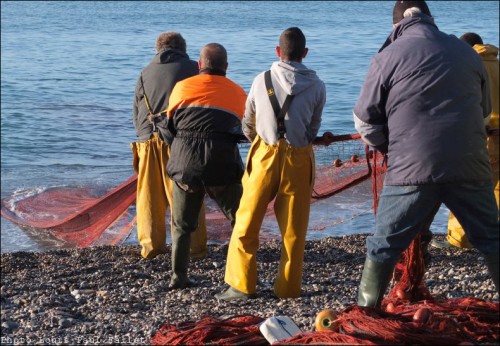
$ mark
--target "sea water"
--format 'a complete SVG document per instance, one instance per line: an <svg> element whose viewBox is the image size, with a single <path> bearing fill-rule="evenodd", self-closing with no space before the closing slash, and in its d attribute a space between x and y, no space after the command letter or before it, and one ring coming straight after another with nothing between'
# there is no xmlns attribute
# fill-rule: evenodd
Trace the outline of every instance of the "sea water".
<svg viewBox="0 0 500 346"><path fill-rule="evenodd" d="M315 70L327 86L327 99L320 132L331 131L337 134L354 133L352 112L370 61L392 29L392 1L191 1L185 2L97 1L1 1L1 199L17 194L35 193L50 187L92 187L103 192L118 185L132 175L130 143L136 139L132 121L132 106L135 85L139 72L149 63L155 52L155 38L162 31L178 31L185 37L189 56L196 60L203 44L216 41L226 47L229 57L228 77L239 84L248 92L254 77L277 60L275 50L280 33L287 27L298 26L305 32L309 53L303 63ZM479 33L485 42L499 46L499 1L427 1L437 25L442 31L459 36L468 31ZM372 232L374 219L368 200L354 196L350 198L326 199L312 205L311 220L328 227L308 232L308 239ZM40 238L40 231L22 229L2 217L1 224L1 251L41 251L65 246L59 242ZM448 210L442 207L432 226L434 232L445 233ZM138 243L133 234L126 243Z"/></svg>

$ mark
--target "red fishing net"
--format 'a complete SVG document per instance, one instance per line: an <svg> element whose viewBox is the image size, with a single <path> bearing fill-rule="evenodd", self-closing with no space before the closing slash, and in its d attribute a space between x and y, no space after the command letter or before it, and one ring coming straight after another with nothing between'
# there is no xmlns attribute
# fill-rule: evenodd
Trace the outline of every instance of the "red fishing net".
<svg viewBox="0 0 500 346"><path fill-rule="evenodd" d="M11 221L23 227L48 231L57 238L73 244L78 247L85 247L93 245L117 244L123 242L130 234L134 226L135 218L131 217L129 207L135 202L137 179L135 175L100 198L96 197L90 188L78 188L68 187L52 188L30 196L16 196L2 200L1 215ZM367 147L360 139L359 134L334 136L326 143L315 145L317 161L315 183L311 203L331 196L368 179L371 173ZM226 240L230 238L231 226L229 222L213 201L206 198L206 221L209 240ZM266 217L273 217L273 200L268 206ZM273 238L272 234L263 232L263 238ZM166 224L169 228L169 214L166 214ZM240 145L248 147L249 143Z"/></svg>
<svg viewBox="0 0 500 346"><path fill-rule="evenodd" d="M397 345L461 345L482 343L487 344L498 344L499 338L499 304L472 298L463 298L450 301L422 301L412 304L405 302L398 303L390 313L381 309L352 306L340 313L336 321L337 329L332 331L311 332L297 335L281 342L280 344L316 344L320 343L333 344L362 344Z"/></svg>
<svg viewBox="0 0 500 346"><path fill-rule="evenodd" d="M133 176L126 181L102 197L93 196L90 188L56 188L48 189L38 194L19 199L13 198L2 200L1 215L7 219L24 227L28 227L51 231L56 237L80 247L86 247L91 245L102 236L106 229L122 217L127 211L129 207L135 200L137 177ZM115 243L134 225L125 225L119 235L108 240L109 245Z"/></svg>
<svg viewBox="0 0 500 346"><path fill-rule="evenodd" d="M395 283L387 296L382 303L382 308L370 308L353 305L338 313L332 324L332 330L304 332L275 344L291 344L380 345L412 345L416 344L429 345L449 345L498 344L500 340L499 303L474 298L448 299L438 300L433 298L424 283L425 267L420 234L401 258L395 269L393 278ZM258 324L262 322L249 319L240 319L236 316L233 321L239 321L242 325L237 333L232 326L228 327L222 322L209 317L199 322L190 322L181 329L169 324L165 325L153 338L153 344L177 344L181 343L221 345L234 344L248 345L265 343L258 335ZM368 173L372 175L373 201L375 212L381 190L386 169L384 156L375 151L366 154L371 163ZM220 328L228 328L238 335L252 335L247 339L233 339L233 334L221 338ZM188 343L184 338L189 336Z"/></svg>
<svg viewBox="0 0 500 346"><path fill-rule="evenodd" d="M256 316L248 315L235 316L225 319L210 316L206 317L199 321L191 321L172 324L165 324L154 336L151 341L151 345L201 345L206 344L229 345L268 345L268 343L259 330L259 325L264 319Z"/></svg>

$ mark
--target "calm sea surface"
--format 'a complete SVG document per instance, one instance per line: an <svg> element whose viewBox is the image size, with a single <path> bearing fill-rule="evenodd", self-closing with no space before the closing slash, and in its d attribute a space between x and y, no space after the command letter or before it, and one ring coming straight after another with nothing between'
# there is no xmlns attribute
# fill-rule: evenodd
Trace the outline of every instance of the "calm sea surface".
<svg viewBox="0 0 500 346"><path fill-rule="evenodd" d="M351 111L356 100L372 55L377 51L391 30L393 1L313 1L276 2L270 1L204 2L143 2L43 1L29 2L1 1L1 199L20 193L41 191L49 187L72 186L91 186L104 192L124 181L133 174L129 143L135 140L131 109L135 83L139 72L153 58L156 35L164 31L180 31L186 39L190 57L196 60L201 46L212 41L225 45L229 55L228 77L238 83L248 92L253 78L276 60L274 49L280 34L286 27L297 26L304 31L310 51L304 63L317 72L327 85L327 100L321 132L354 133ZM499 1L427 1L441 31L459 36L468 31L478 32L486 42L499 46ZM315 204L312 211L312 220L328 226L323 231L309 231L309 240L327 236L373 232L373 214L365 211L371 206L364 199L349 195L345 198L327 199ZM2 218L1 223L1 251L38 251L65 246L56 242L42 242L37 237ZM447 210L442 208L432 226L436 233L445 233ZM336 218L353 219L334 226ZM127 242L134 245L137 241L134 235Z"/></svg>

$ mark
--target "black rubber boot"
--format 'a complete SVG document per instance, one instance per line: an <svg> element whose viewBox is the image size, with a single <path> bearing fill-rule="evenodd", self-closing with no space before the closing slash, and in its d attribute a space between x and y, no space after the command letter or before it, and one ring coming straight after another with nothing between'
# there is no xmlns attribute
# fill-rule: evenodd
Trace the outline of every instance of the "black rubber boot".
<svg viewBox="0 0 500 346"><path fill-rule="evenodd" d="M188 268L190 256L190 233L181 234L177 232L173 232L172 237L172 269L173 272L169 287L169 288L174 289L184 288L189 286L193 283L188 279Z"/></svg>
<svg viewBox="0 0 500 346"><path fill-rule="evenodd" d="M491 276L497 291L500 295L499 286L499 255L498 253L490 255L486 256L485 255L485 259L488 270Z"/></svg>
<svg viewBox="0 0 500 346"><path fill-rule="evenodd" d="M373 307L380 307L380 305L386 290L392 278L395 264L379 263L369 260L371 259L366 258L360 284L358 291L358 299L357 304L358 306Z"/></svg>

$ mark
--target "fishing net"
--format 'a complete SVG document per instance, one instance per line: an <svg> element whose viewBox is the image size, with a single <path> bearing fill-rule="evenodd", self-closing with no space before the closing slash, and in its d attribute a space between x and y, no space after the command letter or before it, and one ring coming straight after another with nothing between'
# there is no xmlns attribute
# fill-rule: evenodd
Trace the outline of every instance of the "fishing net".
<svg viewBox="0 0 500 346"><path fill-rule="evenodd" d="M304 332L272 345L334 344L339 345L432 345L499 344L499 304L473 298L463 298L453 300L436 300L422 301L412 304L401 302L393 306L391 313L382 309L352 306L339 313L334 323L335 327L331 330ZM259 326L264 320L261 316L243 315L225 319L209 316L197 321L190 321L178 323L167 323L154 335L151 341L153 345L178 345L182 344L199 345L269 345L259 330Z"/></svg>
<svg viewBox="0 0 500 346"><path fill-rule="evenodd" d="M320 343L335 344L363 344L396 345L435 345L484 344L497 344L499 340L499 324L498 320L499 304L472 298L464 298L448 301L423 301L413 304L397 304L390 313L381 309L354 306L348 307L338 315L335 330L303 333L283 341L279 344L316 344Z"/></svg>
<svg viewBox="0 0 500 346"><path fill-rule="evenodd" d="M93 245L111 245L123 243L134 227L135 221L133 205L135 201L137 181L135 174L126 181L101 197L96 196L92 188L56 187L28 195L16 195L2 200L1 215L7 219L25 228L29 228L33 230L48 231L55 237L78 247L85 247ZM310 203L330 197L365 181L369 181L371 170L368 147L360 140L360 135L337 135L325 140L318 136L320 143L314 146L317 164L315 184ZM228 240L231 233L231 225L212 199L206 198L206 219L208 238L212 240ZM268 206L265 224L275 221L273 210L274 200ZM280 232L274 232L270 229L264 229L261 237L265 240L278 236ZM250 143L242 143L239 150L248 151ZM166 216L167 230L170 226L169 212ZM320 224L313 226L319 229L327 226Z"/></svg>
<svg viewBox="0 0 500 346"><path fill-rule="evenodd" d="M259 325L264 319L257 316L249 315L242 315L223 319L211 316L206 317L198 321L190 321L173 324L165 324L153 337L151 341L151 345L200 345L204 344L231 345L269 345L267 341L259 331Z"/></svg>
<svg viewBox="0 0 500 346"><path fill-rule="evenodd" d="M94 196L91 188L79 188L67 187L47 189L39 193L27 196L16 196L2 200L1 216L21 226L43 230L50 230L55 237L80 247L86 247L91 245L100 238L107 229L120 220L127 212L130 206L135 200L137 177L133 176L111 191L101 197ZM132 227L134 223L128 222L115 237L108 237L107 244L116 244Z"/></svg>
<svg viewBox="0 0 500 346"><path fill-rule="evenodd" d="M369 345L411 345L415 344L436 345L498 344L500 340L499 304L472 297L453 299L434 299L424 284L425 265L420 234L402 255L394 271L392 288L387 296L382 302L381 308L361 307L353 305L336 314L329 330L305 332L274 344L289 344L300 345L304 344ZM167 323L153 338L153 343L158 345L183 343L220 345L237 344L247 345L256 344L268 344L258 332L258 325L263 321L246 319L235 316L234 321L239 320L239 331L234 330L234 324L228 327L224 321L209 317L197 322L192 321L179 328ZM366 150L366 157L370 164L367 173L371 175L374 210L375 214L386 170L385 156L378 152ZM231 330L231 334L225 336L220 328ZM248 335L248 339L240 338L239 335ZM188 343L184 337L189 337Z"/></svg>

